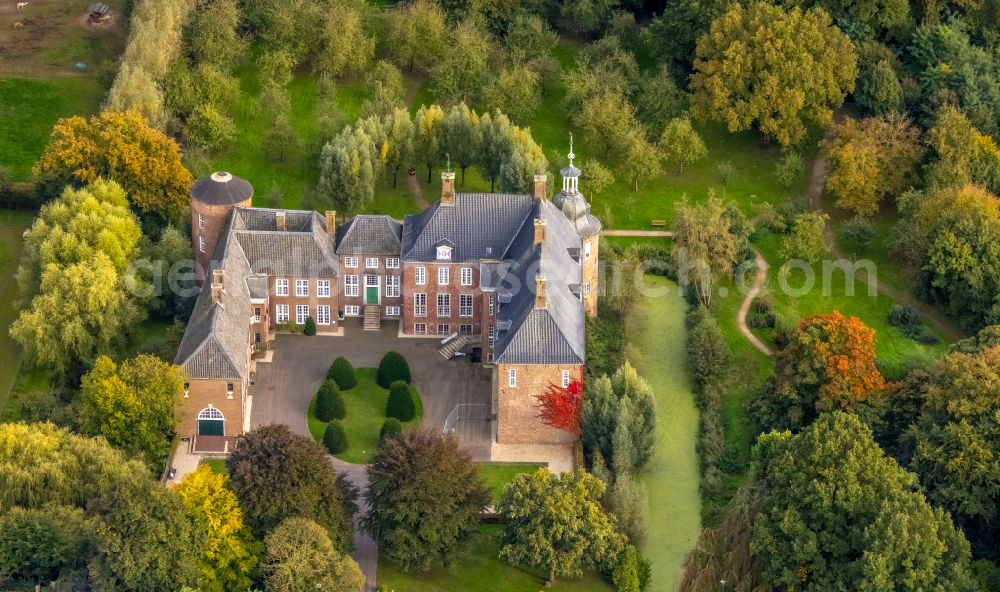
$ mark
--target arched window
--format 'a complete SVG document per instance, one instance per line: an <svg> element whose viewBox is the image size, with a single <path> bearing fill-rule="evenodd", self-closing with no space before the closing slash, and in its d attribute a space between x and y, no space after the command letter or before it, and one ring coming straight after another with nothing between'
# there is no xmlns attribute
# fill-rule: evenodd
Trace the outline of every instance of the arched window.
<svg viewBox="0 0 1000 592"><path fill-rule="evenodd" d="M217 408L210 406L201 410L197 416L198 424L198 435L202 436L209 435L225 435L225 428L224 430L225 421L224 414Z"/></svg>

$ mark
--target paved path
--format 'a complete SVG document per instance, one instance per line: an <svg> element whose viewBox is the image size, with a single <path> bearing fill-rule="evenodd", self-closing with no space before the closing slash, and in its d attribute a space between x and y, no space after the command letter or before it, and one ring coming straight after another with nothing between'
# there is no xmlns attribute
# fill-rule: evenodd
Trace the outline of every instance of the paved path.
<svg viewBox="0 0 1000 592"><path fill-rule="evenodd" d="M606 236L618 236L641 237L673 237L673 231L655 230L606 230L602 233Z"/></svg>
<svg viewBox="0 0 1000 592"><path fill-rule="evenodd" d="M414 175L406 174L404 181L407 190L414 199L417 206L418 210L423 210L429 207L429 203L424 194L423 188L418 178L418 175Z"/></svg>
<svg viewBox="0 0 1000 592"><path fill-rule="evenodd" d="M755 260L757 271L753 284L742 302L737 315L737 322L740 330L753 346L767 356L773 356L773 351L755 335L746 324L746 318L753 300L758 296L767 278L767 274L769 267L766 261L758 251L754 249Z"/></svg>

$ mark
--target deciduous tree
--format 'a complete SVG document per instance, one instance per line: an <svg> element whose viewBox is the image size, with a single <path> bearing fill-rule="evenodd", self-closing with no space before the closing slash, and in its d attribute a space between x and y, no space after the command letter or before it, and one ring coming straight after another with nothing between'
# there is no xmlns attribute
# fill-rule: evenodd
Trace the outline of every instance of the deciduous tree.
<svg viewBox="0 0 1000 592"><path fill-rule="evenodd" d="M427 70L445 53L446 33L445 13L434 0L416 0L412 2L399 4L391 13L386 40L387 45L398 64L412 71L417 68Z"/></svg>
<svg viewBox="0 0 1000 592"><path fill-rule="evenodd" d="M667 164L677 164L679 172L683 173L684 164L691 164L707 157L708 153L707 147L701 137L693 127L689 118L683 117L668 121L659 140L658 149L663 160Z"/></svg>
<svg viewBox="0 0 1000 592"><path fill-rule="evenodd" d="M674 240L671 254L680 284L688 290L692 286L700 302L707 307L711 305L715 282L718 278L731 276L735 265L738 251L741 246L739 238L730 231L731 225L722 202L711 193L707 203L693 206L684 201L679 205L673 224Z"/></svg>
<svg viewBox="0 0 1000 592"><path fill-rule="evenodd" d="M612 377L603 376L587 381L581 419L581 437L588 453L592 456L598 451L615 469L624 472L641 470L652 455L655 443L656 411L652 390L627 361Z"/></svg>
<svg viewBox="0 0 1000 592"><path fill-rule="evenodd" d="M580 435L580 422L583 406L583 382L578 380L572 380L567 387L551 384L537 398L542 422L550 426L567 431L575 435Z"/></svg>
<svg viewBox="0 0 1000 592"><path fill-rule="evenodd" d="M824 231L828 216L822 213L814 212L806 212L795 216L789 234L783 239L779 254L787 260L800 259L810 263L816 262L825 254L829 252L825 239Z"/></svg>
<svg viewBox="0 0 1000 592"><path fill-rule="evenodd" d="M298 517L290 517L281 522L265 539L266 552L263 569L267 590L274 592L299 592L305 590L315 590L321 592L361 592L364 588L365 579L358 564L349 556L344 554L334 546L324 528L309 519Z"/></svg>
<svg viewBox="0 0 1000 592"><path fill-rule="evenodd" d="M365 3L352 0L337 0L329 3L323 27L323 43L317 58L319 70L330 76L336 77L348 73L362 72L374 55L375 39L364 27L364 17Z"/></svg>

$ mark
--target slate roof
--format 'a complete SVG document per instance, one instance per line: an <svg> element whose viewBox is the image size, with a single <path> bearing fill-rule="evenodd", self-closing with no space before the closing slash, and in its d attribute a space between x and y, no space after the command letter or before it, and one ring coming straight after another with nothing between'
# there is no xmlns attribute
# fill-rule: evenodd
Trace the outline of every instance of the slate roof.
<svg viewBox="0 0 1000 592"><path fill-rule="evenodd" d="M460 193L455 196L455 205L442 205L439 201L419 214L406 216L403 223L401 252L404 259L414 261L436 261L436 245L443 240L449 240L454 246L452 261L469 261L500 257L506 250L512 238L531 211L534 199L529 195L468 193Z"/></svg>
<svg viewBox="0 0 1000 592"><path fill-rule="evenodd" d="M401 250L402 224L385 215L359 215L337 228L337 235L336 254L341 255L357 255L366 254L392 256L399 256Z"/></svg>
<svg viewBox="0 0 1000 592"><path fill-rule="evenodd" d="M252 197L254 193L253 187L245 180L225 172L216 172L209 176L198 180L190 189L191 196L203 203L210 205L236 205Z"/></svg>
<svg viewBox="0 0 1000 592"><path fill-rule="evenodd" d="M579 235L584 238L590 237L599 233L602 228L601 221L590 213L591 207L584 196L578 192L568 194L561 191L552 199L556 207L560 209L566 218L572 224Z"/></svg>
<svg viewBox="0 0 1000 592"><path fill-rule="evenodd" d="M583 364L585 360L584 326L585 320L583 306L578 295L582 276L582 269L570 250L580 248L580 238L571 224L550 201L533 201L532 209L505 253L505 265L490 266L492 282L499 275L498 295L509 294L509 302L503 303L508 297L503 296L497 312L497 328L510 327L498 332L494 353L496 363L521 364ZM535 308L535 274L545 277L545 308ZM534 245L534 221L536 217L546 221L545 245Z"/></svg>

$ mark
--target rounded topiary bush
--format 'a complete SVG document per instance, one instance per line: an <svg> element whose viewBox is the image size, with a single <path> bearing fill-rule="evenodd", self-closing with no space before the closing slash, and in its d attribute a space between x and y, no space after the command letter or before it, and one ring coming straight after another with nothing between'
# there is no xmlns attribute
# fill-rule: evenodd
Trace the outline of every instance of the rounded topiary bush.
<svg viewBox="0 0 1000 592"><path fill-rule="evenodd" d="M334 419L343 419L346 415L346 408L341 394L336 382L333 380L326 380L320 387L317 393L317 399L315 411L316 418L322 421L327 422Z"/></svg>
<svg viewBox="0 0 1000 592"><path fill-rule="evenodd" d="M406 360L402 355L394 351L390 351L384 355L378 367L376 380L377 384L383 388L390 388L393 383L397 381L402 381L408 384L411 383L411 376L410 369Z"/></svg>
<svg viewBox="0 0 1000 592"><path fill-rule="evenodd" d="M380 430L379 437L380 441L397 436L402 432L402 424L396 417L390 417L385 420Z"/></svg>
<svg viewBox="0 0 1000 592"><path fill-rule="evenodd" d="M308 336L314 336L316 333L316 325L313 317L309 316L306 320L304 326L304 334Z"/></svg>
<svg viewBox="0 0 1000 592"><path fill-rule="evenodd" d="M392 383L390 387L386 410L386 416L390 418L395 418L401 421L407 421L411 420L415 417L416 412L413 393L411 387L405 382L401 380Z"/></svg>
<svg viewBox="0 0 1000 592"><path fill-rule="evenodd" d="M342 356L336 358L328 371L327 378L336 382L340 390L348 390L356 386L357 380L354 368L348 360Z"/></svg>
<svg viewBox="0 0 1000 592"><path fill-rule="evenodd" d="M339 420L333 420L328 424L323 437L323 443L327 450L332 454L338 454L347 450L348 446L348 441L347 436L342 424Z"/></svg>

